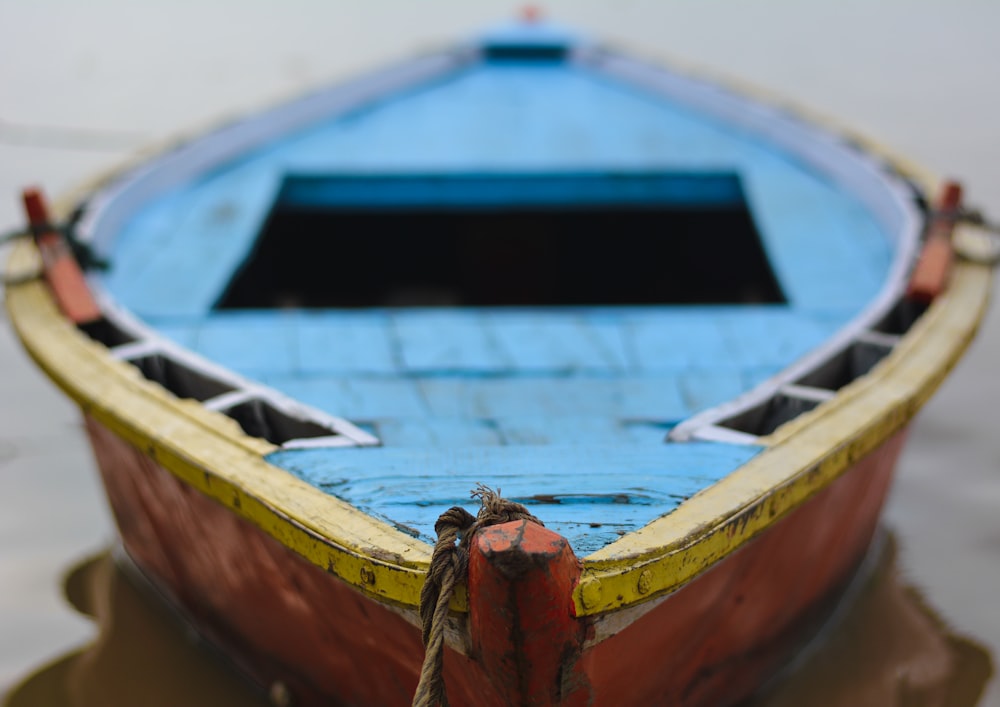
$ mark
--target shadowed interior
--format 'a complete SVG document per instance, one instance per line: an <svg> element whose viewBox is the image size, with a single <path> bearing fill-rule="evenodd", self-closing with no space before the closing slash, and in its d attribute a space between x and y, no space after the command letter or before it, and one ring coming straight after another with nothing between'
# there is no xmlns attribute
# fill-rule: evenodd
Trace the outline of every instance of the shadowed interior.
<svg viewBox="0 0 1000 707"><path fill-rule="evenodd" d="M750 214L744 204L698 208L659 207L654 205L481 208L320 208L277 205L267 221L250 257L228 286L216 308L462 306L586 305L783 303L785 299L769 265Z"/></svg>

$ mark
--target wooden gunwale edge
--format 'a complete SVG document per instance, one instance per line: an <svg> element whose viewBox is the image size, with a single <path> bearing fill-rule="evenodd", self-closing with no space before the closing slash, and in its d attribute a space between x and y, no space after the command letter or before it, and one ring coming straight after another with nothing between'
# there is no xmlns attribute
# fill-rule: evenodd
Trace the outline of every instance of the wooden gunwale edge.
<svg viewBox="0 0 1000 707"><path fill-rule="evenodd" d="M305 559L369 595L386 602L413 622L431 551L428 545L267 463L262 457L278 448L267 441L245 435L236 422L221 413L209 411L195 401L179 399L156 383L145 380L133 366L117 359L103 346L94 342L61 316L46 286L40 280L7 286L5 303L11 323L27 352L48 377L86 413L184 482L227 507ZM408 64L397 62L326 87L298 91L264 102L254 111L242 111L206 122L206 126L152 142L60 196L52 209L60 219L96 195L115 191L122 182L142 173L155 160L172 157L193 142L240 125L250 116L284 109L291 103L317 100L329 92L364 92L372 76L385 76ZM42 271L35 245L26 240L14 243L5 270L12 281L30 280ZM443 71L461 68L475 57L470 47L461 45L414 56L412 60L441 63ZM450 605L453 611L467 612L466 588L458 587ZM91 241L92 213L88 208L79 226L80 235ZM139 418L132 413L136 407L151 417Z"/></svg>
<svg viewBox="0 0 1000 707"><path fill-rule="evenodd" d="M245 435L234 422L220 413L207 411L198 403L178 399L157 384L144 379L134 367L111 356L103 345L93 342L60 315L44 282L36 280L7 287L6 305L13 326L28 353L57 386L78 404L84 414L89 415L188 485L219 502L307 560L373 597L407 607L416 607L432 548L266 462L262 456L277 448L267 442ZM15 273L37 257L34 245L22 240L11 255L8 270ZM464 593L454 608L464 610Z"/></svg>
<svg viewBox="0 0 1000 707"><path fill-rule="evenodd" d="M598 614L653 599L678 589L719 560L738 549L825 488L910 421L952 369L974 337L988 304L992 269L972 263L958 263L948 290L937 300L896 347L874 370L842 389L836 397L761 438L767 449L718 483L697 494L670 513L584 558L584 573L573 597L577 615ZM643 574L643 593L637 588Z"/></svg>
<svg viewBox="0 0 1000 707"><path fill-rule="evenodd" d="M798 101L774 89L697 62L658 47L654 51L621 46L613 42L602 42L590 47L597 56L623 57L656 69L665 69L676 75L706 84L718 90L747 99L811 126L820 128L833 136L839 137L861 152L883 160L885 165L903 177L925 188L938 186L941 179L921 164L899 154L879 140L846 124L835 116Z"/></svg>
<svg viewBox="0 0 1000 707"><path fill-rule="evenodd" d="M598 615L660 599L677 590L763 532L835 481L860 459L905 426L932 395L969 346L985 314L991 288L992 268L962 261L955 268L948 288L874 369L837 392L834 397L757 440L767 449L721 481L698 493L670 513L583 558L584 569L573 596L573 608L577 616ZM686 62L629 55L652 67L669 67L671 71L772 108L841 139L854 150L880 160L884 169L895 173L926 194L936 194L942 181L923 166L900 156L881 143L828 117L752 84ZM966 235L959 227L956 238Z"/></svg>
<svg viewBox="0 0 1000 707"><path fill-rule="evenodd" d="M693 497L673 512L584 558L584 574L572 598L577 616L597 614L648 601L674 591L781 519L829 484L904 425L916 414L961 356L975 334L988 302L992 268L970 263L958 263L949 288L873 372L856 380L832 399L761 439L770 447L727 478ZM270 464L261 457L275 447L238 431L230 419L179 399L139 375L131 365L115 359L60 316L44 283L37 280L8 287L6 302L10 318L27 351L52 380L87 413L189 485L231 509L298 554L369 595L404 607L416 607L431 548ZM37 257L32 243L17 243L7 270L16 273ZM455 611L467 610L464 593L452 604ZM640 574L644 575L642 592L638 590Z"/></svg>

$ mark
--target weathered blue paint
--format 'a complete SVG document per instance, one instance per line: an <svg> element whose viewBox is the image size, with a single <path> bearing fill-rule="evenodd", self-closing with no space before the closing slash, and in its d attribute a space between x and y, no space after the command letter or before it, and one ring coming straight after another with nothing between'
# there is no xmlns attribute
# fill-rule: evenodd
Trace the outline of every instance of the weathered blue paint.
<svg viewBox="0 0 1000 707"><path fill-rule="evenodd" d="M278 205L304 208L319 207L334 209L437 209L442 207L473 210L514 204L527 207L550 207L583 204L593 207L609 206L712 207L742 206L745 200L738 176L732 173L706 172L650 172L485 174L477 173L398 175L307 175L291 174L285 177L276 199Z"/></svg>
<svg viewBox="0 0 1000 707"><path fill-rule="evenodd" d="M548 527L566 536L578 554L587 554L675 508L681 502L755 456L761 448L708 443L628 445L598 443L581 445L383 448L345 449L332 454L325 450L279 451L267 459L314 485L336 495L422 539L433 542L433 525L441 511L457 504L476 510L467 493L480 482L502 489L503 495L526 504Z"/></svg>
<svg viewBox="0 0 1000 707"><path fill-rule="evenodd" d="M572 62L488 61L288 138L156 200L132 219L108 253L113 265L103 284L119 301L184 346L334 415L344 416L379 436L384 448L280 451L270 461L426 540L440 510L464 502L477 481L500 487L508 498L562 500L533 509L552 527L568 536L578 553L592 551L655 518L747 461L758 448L716 444L664 444L664 435L673 425L698 411L735 397L795 361L829 337L876 294L889 268L891 246L866 209L783 154L660 99L598 77ZM788 304L735 306L420 310L217 312L213 306L248 253L273 204L425 203L481 205L507 199L565 202L582 198L567 175L586 181L586 199L647 201L689 198L721 204L745 198ZM528 37L498 33L496 42L573 43L570 35ZM539 189L540 173L563 174Z"/></svg>
<svg viewBox="0 0 1000 707"><path fill-rule="evenodd" d="M782 306L735 307L550 309L536 310L419 310L348 312L219 312L188 327L165 321L162 328L202 354L268 384L301 401L356 422L379 437L385 447L403 455L460 454L484 447L501 448L523 460L557 447L568 459L616 450L623 458L647 452L664 461L664 478L686 470L673 465L687 455L658 457L666 432L678 422L707 407L735 397L813 348L832 332L836 323L825 317L809 317ZM602 503L586 509L585 523L565 505L538 511L559 522L558 531L570 533L578 550L591 550L673 507L674 501L625 509ZM410 484L463 496L474 481L509 484L518 472L511 466L490 467L486 461L480 476L439 474L420 481L423 467L411 466ZM430 514L395 502L376 508L353 494L360 486L337 487L336 494L400 525L419 528L426 537ZM337 464L345 449L283 453L272 459L282 467L292 463L304 479L311 464ZM589 487L598 476L571 475L543 482L554 493L598 493ZM621 464L605 470L620 490L640 484ZM378 474L386 456L363 456L369 473ZM683 487L660 486L670 497L689 495L688 479ZM743 456L721 456L737 466ZM712 474L725 475L719 460ZM704 447L690 447L693 460ZM521 482L535 484L531 474Z"/></svg>
<svg viewBox="0 0 1000 707"><path fill-rule="evenodd" d="M286 176L383 173L418 174L466 172L608 171L719 172L738 174L783 291L796 309L838 313L843 319L872 297L884 277L890 258L890 246L865 208L775 151L656 98L605 81L574 65L510 66L485 64L457 73L454 77L359 111L262 151L154 203L127 226L110 254L115 265L104 281L113 294L144 316L196 316L208 313L249 248ZM182 287L177 272L183 272L197 287Z"/></svg>

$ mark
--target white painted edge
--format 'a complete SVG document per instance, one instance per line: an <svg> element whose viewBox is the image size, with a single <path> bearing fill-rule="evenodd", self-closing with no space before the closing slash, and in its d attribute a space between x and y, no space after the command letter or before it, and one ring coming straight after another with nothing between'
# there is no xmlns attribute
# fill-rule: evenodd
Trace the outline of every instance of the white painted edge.
<svg viewBox="0 0 1000 707"><path fill-rule="evenodd" d="M111 356L118 360L129 361L147 356L160 354L161 350L158 342L150 339L144 339L117 346L108 349Z"/></svg>
<svg viewBox="0 0 1000 707"><path fill-rule="evenodd" d="M713 424L705 424L695 428L684 441L691 440L749 446L759 446L761 442L759 437L751 434Z"/></svg>
<svg viewBox="0 0 1000 707"><path fill-rule="evenodd" d="M857 337L857 342L883 347L888 349L892 349L898 344L902 337L898 335L885 333L877 331L870 330L859 333Z"/></svg>
<svg viewBox="0 0 1000 707"><path fill-rule="evenodd" d="M249 151L304 128L342 114L381 97L452 72L471 62L475 55L467 47L417 58L360 78L346 84L321 90L266 111L229 123L204 136L182 144L123 175L91 195L77 229L78 237L104 251L127 220L146 202ZM319 424L335 432L311 446L378 446L380 440L347 420L306 405L262 384L246 379L168 340L115 302L96 278L90 278L90 284L106 318L138 339L130 345L132 351L153 351L234 388L233 392L208 401L207 408L219 411L250 399L260 399L287 415Z"/></svg>
<svg viewBox="0 0 1000 707"><path fill-rule="evenodd" d="M252 400L256 399L253 393L249 390L232 390L209 399L202 402L204 408L211 411L220 412Z"/></svg>
<svg viewBox="0 0 1000 707"><path fill-rule="evenodd" d="M344 84L324 89L268 110L234 121L207 134L179 144L174 148L129 171L112 183L99 189L87 201L88 206L76 227L78 236L103 252L131 216L149 200L243 155L249 151L270 143L281 137L345 113L367 103L415 84L431 80L459 68L470 60L469 52L449 51L420 57Z"/></svg>
<svg viewBox="0 0 1000 707"><path fill-rule="evenodd" d="M295 400L273 389L243 377L171 341L140 321L130 312L119 305L106 293L99 290L94 294L106 319L138 339L126 345L136 350L147 349L229 386L234 389L201 404L208 409L219 412L249 400L258 399L289 416L315 423L332 431L336 434L325 438L341 436L344 441L331 446L379 446L380 440L343 418L333 416L323 411Z"/></svg>
<svg viewBox="0 0 1000 707"><path fill-rule="evenodd" d="M825 402L836 396L836 392L832 390L794 384L784 384L779 389L780 394L788 397L820 403Z"/></svg>
<svg viewBox="0 0 1000 707"><path fill-rule="evenodd" d="M799 118L786 110L700 79L669 71L597 48L579 51L579 59L588 69L655 93L735 128L782 151L792 158L802 162L841 189L863 203L892 241L894 255L885 284L873 300L857 315L825 342L790 366L736 398L695 415L674 427L667 436L668 441L704 440L723 441L738 444L760 444L760 437L737 432L735 436L722 432L721 422L766 402L787 386L821 366L863 336L894 307L904 293L907 277L917 256L924 219L917 203L914 188L879 157L862 151L853 140Z"/></svg>
<svg viewBox="0 0 1000 707"><path fill-rule="evenodd" d="M349 439L341 435L335 436L296 439L290 440L280 445L283 450L298 450L327 448L350 447L360 446Z"/></svg>

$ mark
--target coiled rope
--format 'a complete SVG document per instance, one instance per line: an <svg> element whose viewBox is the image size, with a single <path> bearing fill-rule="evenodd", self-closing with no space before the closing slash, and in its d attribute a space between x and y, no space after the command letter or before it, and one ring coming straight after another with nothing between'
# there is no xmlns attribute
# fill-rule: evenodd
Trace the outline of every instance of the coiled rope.
<svg viewBox="0 0 1000 707"><path fill-rule="evenodd" d="M412 703L414 707L435 707L448 705L443 676L443 658L444 638L449 606L456 585L465 580L468 564L468 550L476 533L480 528L518 520L525 520L544 525L521 504L503 499L498 493L480 483L470 496L480 499L481 507L476 517L458 505L444 512L435 523L436 541L426 579L421 591L420 613L425 654L418 685Z"/></svg>

